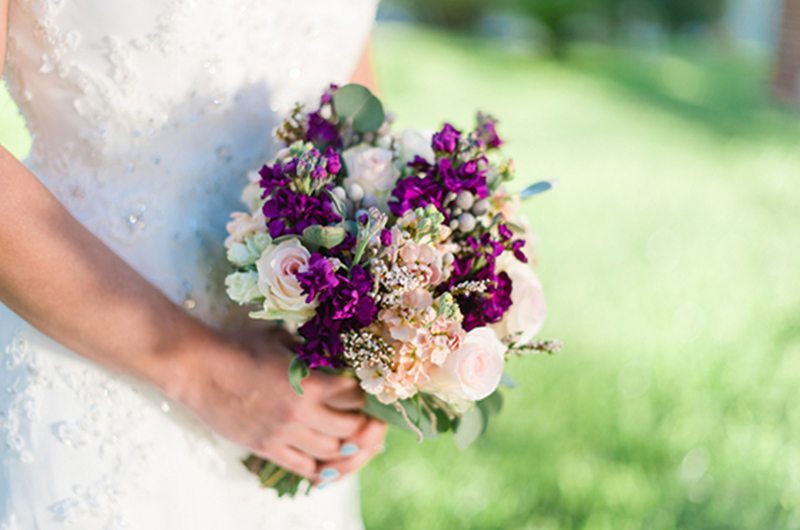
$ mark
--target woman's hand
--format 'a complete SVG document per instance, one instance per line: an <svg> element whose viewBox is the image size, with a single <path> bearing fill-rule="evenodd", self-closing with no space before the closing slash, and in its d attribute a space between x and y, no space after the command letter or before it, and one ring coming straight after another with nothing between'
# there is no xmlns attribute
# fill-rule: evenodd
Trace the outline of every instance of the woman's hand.
<svg viewBox="0 0 800 530"><path fill-rule="evenodd" d="M256 337L251 336L243 343L220 343L210 347L207 341L194 347L186 355L188 369L175 397L185 403L216 431L228 438L247 447L256 454L315 482L331 480L337 476L355 471L368 461L381 447L385 430L382 424L357 411L364 406L364 397L355 379L314 372L302 382L304 394L300 397L291 387L287 376L291 355L278 335L263 333Z"/></svg>

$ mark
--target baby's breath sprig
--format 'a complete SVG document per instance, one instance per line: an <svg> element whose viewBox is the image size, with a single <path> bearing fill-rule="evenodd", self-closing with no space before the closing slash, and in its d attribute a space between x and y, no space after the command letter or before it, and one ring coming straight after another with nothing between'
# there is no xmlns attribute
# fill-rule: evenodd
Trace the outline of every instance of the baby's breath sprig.
<svg viewBox="0 0 800 530"><path fill-rule="evenodd" d="M482 293L486 291L491 283L491 280L471 280L469 281L465 281L455 285L450 291L451 296L463 296L478 293Z"/></svg>
<svg viewBox="0 0 800 530"><path fill-rule="evenodd" d="M371 365L391 367L394 361L395 353L395 349L379 336L368 331L360 330L358 331L350 331L341 335L344 351L343 355L349 366L355 369L361 368L365 365Z"/></svg>
<svg viewBox="0 0 800 530"><path fill-rule="evenodd" d="M307 121L305 113L303 111L303 105L298 103L293 108L287 117L275 131L274 135L288 147L294 143L305 139L307 131Z"/></svg>
<svg viewBox="0 0 800 530"><path fill-rule="evenodd" d="M517 344L513 343L509 345L506 355L526 356L530 355L545 354L552 355L560 352L563 345L561 341L553 340L538 340L525 344Z"/></svg>

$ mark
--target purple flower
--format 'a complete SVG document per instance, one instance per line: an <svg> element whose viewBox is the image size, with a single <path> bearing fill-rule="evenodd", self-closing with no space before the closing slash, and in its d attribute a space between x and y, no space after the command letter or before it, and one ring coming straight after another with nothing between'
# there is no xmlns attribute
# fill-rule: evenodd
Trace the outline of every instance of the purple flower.
<svg viewBox="0 0 800 530"><path fill-rule="evenodd" d="M336 212L331 197L326 193L322 193L317 196L307 195L293 191L288 188L276 188L265 203L262 210L267 219L270 236L274 238L289 234L301 234L308 227L312 225L319 225L328 226L340 222L343 218Z"/></svg>
<svg viewBox="0 0 800 530"><path fill-rule="evenodd" d="M324 92L320 99L320 104L321 106L332 103L333 99L333 95L340 87L336 84L331 83Z"/></svg>
<svg viewBox="0 0 800 530"><path fill-rule="evenodd" d="M503 223L498 226L498 231L501 238L504 242L509 240L513 237L513 233L511 229L507 225Z"/></svg>
<svg viewBox="0 0 800 530"><path fill-rule="evenodd" d="M319 112L313 112L308 114L308 128L305 139L319 146L326 146L337 145L340 141L338 129L336 125L323 118Z"/></svg>
<svg viewBox="0 0 800 530"><path fill-rule="evenodd" d="M320 255L316 257L312 255L308 270L304 273L298 274L298 279L306 292L314 293L319 303L314 317L299 328L298 332L306 340L296 348L297 354L313 368L324 366L337 367L343 365L340 334L346 331L363 328L371 324L377 315L378 309L374 299L370 295L373 285L373 279L365 269L357 265L347 271L343 269L334 272L329 261Z"/></svg>
<svg viewBox="0 0 800 530"><path fill-rule="evenodd" d="M424 177L410 176L399 180L396 184L392 194L395 200L389 203L389 207L392 213L397 216L402 216L405 212L418 207L424 207L431 203L441 210L444 199L446 193L442 186L437 183L435 179L429 176Z"/></svg>
<svg viewBox="0 0 800 530"><path fill-rule="evenodd" d="M457 148L461 133L450 124L449 123L445 123L441 131L434 134L432 138L432 146L435 151L447 153L453 153Z"/></svg>
<svg viewBox="0 0 800 530"><path fill-rule="evenodd" d="M496 122L493 118L487 118L480 120L478 127L475 132L476 135L484 144L490 148L499 148L503 143L502 139L499 136L496 129Z"/></svg>
<svg viewBox="0 0 800 530"><path fill-rule="evenodd" d="M463 327L466 331L489 324L499 322L511 305L512 281L504 271L492 277L484 293L474 293L464 297L459 297L458 304L464 316Z"/></svg>
<svg viewBox="0 0 800 530"><path fill-rule="evenodd" d="M336 275L333 266L331 262L321 254L316 252L311 255L306 271L297 273L296 276L304 294L307 294L306 302L311 303L320 293L325 291L330 288L335 288L339 283L339 279Z"/></svg>
<svg viewBox="0 0 800 530"><path fill-rule="evenodd" d="M495 240L486 232L479 237L470 236L465 239L466 246L469 250L456 258L451 276L443 291L451 290L454 286L467 281L482 281L486 283L486 290L482 292L475 292L456 297L464 318L463 326L466 331L471 329L500 321L511 304L512 281L505 272L496 272L496 260L508 247L508 242Z"/></svg>
<svg viewBox="0 0 800 530"><path fill-rule="evenodd" d="M391 230L383 228L381 232L380 237L381 244L385 247L391 246L393 240Z"/></svg>
<svg viewBox="0 0 800 530"><path fill-rule="evenodd" d="M332 175L338 174L341 170L342 166L341 159L339 155L333 148L329 146L326 150L323 156L325 163L325 167L328 172Z"/></svg>
<svg viewBox="0 0 800 530"><path fill-rule="evenodd" d="M464 190L470 191L479 198L485 198L488 194L488 190L486 180L486 171L479 169L479 165L478 160L472 160L462 163L458 168L454 168L450 159L446 158L439 160L437 166L438 174L447 190L452 191L457 193Z"/></svg>
<svg viewBox="0 0 800 530"><path fill-rule="evenodd" d="M528 263L528 259L522 249L525 245L525 240L517 240L512 243L511 248L514 256L520 261L524 263Z"/></svg>
<svg viewBox="0 0 800 530"><path fill-rule="evenodd" d="M274 189L284 187L288 185L290 181L284 166L279 161L272 165L264 165L259 171L259 175L261 176L260 185L264 190L262 199L272 193Z"/></svg>

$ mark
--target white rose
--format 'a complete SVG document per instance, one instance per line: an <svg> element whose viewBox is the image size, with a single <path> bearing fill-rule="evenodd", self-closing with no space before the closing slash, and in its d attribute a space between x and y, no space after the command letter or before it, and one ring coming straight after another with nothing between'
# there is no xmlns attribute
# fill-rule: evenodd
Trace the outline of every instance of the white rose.
<svg viewBox="0 0 800 530"><path fill-rule="evenodd" d="M431 145L432 139L432 135L415 129L406 129L401 134L399 141L399 157L403 165L414 160L415 156L419 156L432 164L435 160L435 156Z"/></svg>
<svg viewBox="0 0 800 530"><path fill-rule="evenodd" d="M302 322L313 316L316 303L308 304L295 274L307 270L310 253L301 243L298 239L290 239L276 245L269 245L256 262L258 274L258 287L265 298L264 310L253 314L254 318L277 319L282 319L294 322Z"/></svg>
<svg viewBox="0 0 800 530"><path fill-rule="evenodd" d="M540 330L544 322L546 314L546 306L541 283L530 265L521 262L509 255L503 255L499 263L499 268L507 273L512 282L511 305L501 321L492 326L501 338L511 337L515 343L522 344L529 343Z"/></svg>
<svg viewBox="0 0 800 530"><path fill-rule="evenodd" d="M466 334L459 349L450 353L442 366L433 369L425 389L449 401L459 402L464 400L475 401L483 399L493 393L499 385L503 372L507 347L499 340L492 328L480 327L472 330Z"/></svg>
<svg viewBox="0 0 800 530"><path fill-rule="evenodd" d="M241 305L250 303L262 297L258 284L258 274L253 271L247 271L245 272L236 272L227 276L225 280L225 284L228 296L234 301Z"/></svg>
<svg viewBox="0 0 800 530"><path fill-rule="evenodd" d="M364 144L360 144L341 153L349 176L343 182L346 189L354 184L358 184L366 194L379 197L388 194L393 188L400 175L399 171L393 163L393 154L390 150L371 146Z"/></svg>

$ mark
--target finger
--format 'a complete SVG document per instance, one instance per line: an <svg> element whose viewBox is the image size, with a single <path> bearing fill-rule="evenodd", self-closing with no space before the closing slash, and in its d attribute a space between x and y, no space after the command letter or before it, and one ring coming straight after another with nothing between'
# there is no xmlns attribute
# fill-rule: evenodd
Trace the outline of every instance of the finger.
<svg viewBox="0 0 800 530"><path fill-rule="evenodd" d="M347 411L362 410L366 404L366 400L363 392L358 388L352 388L335 394L328 397L323 400L326 405L334 409Z"/></svg>
<svg viewBox="0 0 800 530"><path fill-rule="evenodd" d="M359 385L356 379L351 377L337 376L317 372L310 377L314 378L321 388L321 394L323 398L331 397L340 393L359 389Z"/></svg>
<svg viewBox="0 0 800 530"><path fill-rule="evenodd" d="M316 479L317 462L310 456L294 448L284 445L276 446L264 447L254 450L255 454L291 472L312 480Z"/></svg>
<svg viewBox="0 0 800 530"><path fill-rule="evenodd" d="M341 444L340 439L335 437L326 435L306 427L301 427L287 435L287 443L291 446L313 457L318 460L327 460L339 457Z"/></svg>
<svg viewBox="0 0 800 530"><path fill-rule="evenodd" d="M343 448L351 444L359 448L357 452L351 456L341 456L336 459L323 461L319 464L320 474L325 481L325 476L332 477L326 481L333 481L337 478L357 471L367 463L377 454L382 453L383 443L388 426L384 423L373 419L354 437L344 441Z"/></svg>
<svg viewBox="0 0 800 530"><path fill-rule="evenodd" d="M361 429L367 420L366 416L360 413L337 411L320 404L311 412L308 419L307 425L320 433L332 436L341 439L351 437Z"/></svg>

